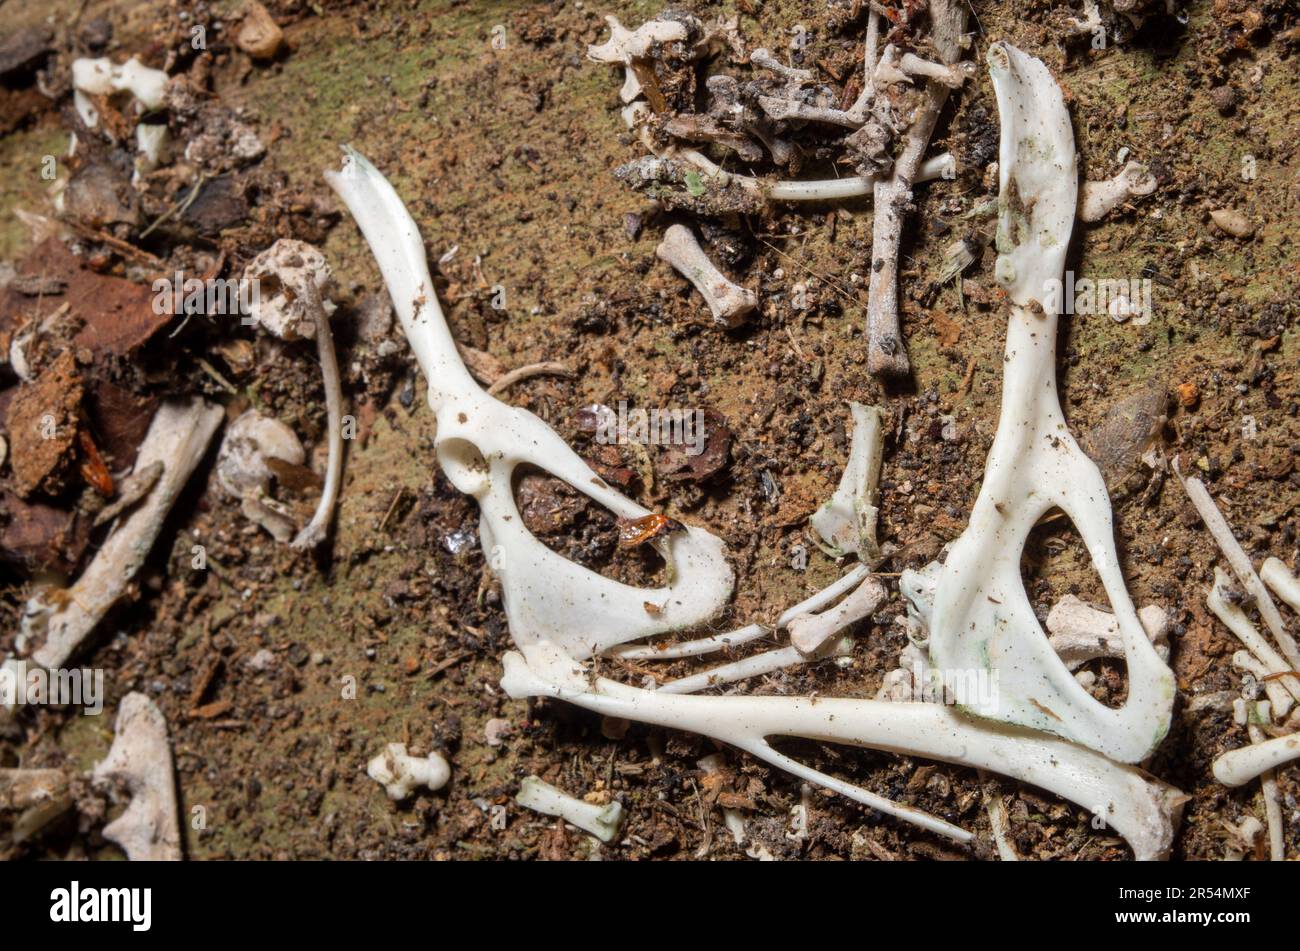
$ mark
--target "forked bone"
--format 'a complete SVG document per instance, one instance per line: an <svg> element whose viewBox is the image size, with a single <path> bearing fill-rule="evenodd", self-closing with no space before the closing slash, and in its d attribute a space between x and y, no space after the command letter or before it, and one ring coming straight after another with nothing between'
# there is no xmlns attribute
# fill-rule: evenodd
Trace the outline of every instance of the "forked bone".
<svg viewBox="0 0 1300 951"><path fill-rule="evenodd" d="M987 54L1001 118L997 279L1011 299L1001 412L983 483L965 532L953 543L936 586L929 647L936 668L998 671L1000 689L991 695L957 698L973 713L999 721L1053 733L1124 762L1138 762L1149 754L1168 733L1175 681L1142 629L1120 569L1106 487L1095 464L1082 452L1066 425L1056 393L1055 348L1058 314L1042 305L1052 281L1060 280L1076 208L1075 148L1070 122L1059 87L1044 64L1005 43L995 43ZM1090 553L1123 637L1129 680L1128 702L1114 710L1092 698L1056 655L1035 616L1020 575L1019 558L1031 528L1053 507L1072 517Z"/></svg>
<svg viewBox="0 0 1300 951"><path fill-rule="evenodd" d="M750 696L700 697L673 695L631 687L603 678L594 678L554 643L534 643L523 652L506 653L502 686L513 699L548 695L605 715L699 733L732 745L803 780L826 787L854 801L961 842L971 841L972 833L930 815L812 769L772 748L769 737L797 737L853 745L982 768L1044 788L1091 810L1127 839L1138 859L1158 859L1167 853L1185 796L1133 768L1116 763L1088 749L1043 734L971 720L944 704L895 702L845 698Z"/></svg>
<svg viewBox="0 0 1300 951"><path fill-rule="evenodd" d="M552 429L531 412L502 403L482 390L463 365L434 293L418 228L388 181L359 153L346 148L342 170L325 173L328 181L351 211L377 260L403 328L429 385L429 402L437 420L436 453L446 475L459 490L474 497L480 506L480 536L485 554L499 578L512 638L521 647L544 641L554 642L576 659L618 644L703 623L717 613L730 595L734 578L720 539L694 526L651 541L668 565L669 585L653 589L639 588L602 577L552 551L526 529L513 496L512 474L518 465L528 463L547 471L623 519L638 519L653 513L610 488Z"/></svg>

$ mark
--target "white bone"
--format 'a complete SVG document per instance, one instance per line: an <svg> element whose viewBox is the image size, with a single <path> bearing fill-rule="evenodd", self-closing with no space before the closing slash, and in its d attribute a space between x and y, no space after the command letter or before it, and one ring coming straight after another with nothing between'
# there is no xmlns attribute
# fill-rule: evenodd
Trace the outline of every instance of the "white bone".
<svg viewBox="0 0 1300 951"><path fill-rule="evenodd" d="M408 798L418 787L423 786L433 792L445 786L450 777L450 767L445 758L433 751L425 758L408 755L406 745L401 743L388 743L383 751L367 763L367 775L385 787L385 791L389 799L399 801Z"/></svg>
<svg viewBox="0 0 1300 951"><path fill-rule="evenodd" d="M1055 344L1058 314L1043 307L1051 282L1060 280L1074 219L1076 198L1075 150L1070 121L1059 87L1043 63L1004 43L994 43L987 55L1001 117L999 169L1001 191L996 275L1012 303L1006 348L1002 409L981 488L965 532L952 544L935 590L929 645L933 665L944 670L997 670L1000 687L994 696L972 698L971 713L1056 734L1124 762L1137 762L1149 755L1168 732L1175 689L1173 674L1159 657L1138 620L1120 569L1107 493L1097 466L1081 451L1066 425L1056 393ZM1125 651L1129 684L1127 703L1117 710L1091 697L1057 656L1034 615L1020 577L1020 556L1031 528L1053 507L1071 516L1091 556L1117 620Z"/></svg>
<svg viewBox="0 0 1300 951"><path fill-rule="evenodd" d="M1114 615L1089 605L1073 595L1066 595L1049 612L1046 623L1051 645L1066 666L1073 670L1090 661L1101 658L1124 658L1123 640ZM1168 619L1165 611L1157 606L1149 604L1138 611L1139 621L1161 659L1167 661L1169 648L1167 639Z"/></svg>
<svg viewBox="0 0 1300 951"><path fill-rule="evenodd" d="M1300 580L1288 570L1282 561L1274 557L1269 557L1264 563L1260 572L1261 580L1266 584L1287 604L1295 611L1300 613Z"/></svg>
<svg viewBox="0 0 1300 951"><path fill-rule="evenodd" d="M1282 685L1292 697L1300 701L1300 678L1291 673L1295 670L1286 660L1258 631L1242 609L1231 601L1227 595L1230 585L1228 575L1216 566L1215 571L1215 583L1207 597L1207 604L1220 621L1230 630L1267 670L1270 675L1288 674L1270 682Z"/></svg>
<svg viewBox="0 0 1300 951"><path fill-rule="evenodd" d="M883 585L875 578L868 578L837 605L818 614L805 614L795 618L788 625L792 645L803 655L807 657L818 654L829 640L849 625L869 616L886 600L887 594Z"/></svg>
<svg viewBox="0 0 1300 951"><path fill-rule="evenodd" d="M1254 855L1258 840L1265 830L1263 824L1253 816L1245 816L1238 825L1234 826L1225 822L1225 826L1231 835L1231 841L1225 852L1225 861L1240 861L1247 855Z"/></svg>
<svg viewBox="0 0 1300 951"><path fill-rule="evenodd" d="M749 833L745 829L745 817L740 815L740 809L732 809L722 805L723 821L737 846L744 846L746 838L749 838ZM721 773L723 768L723 754L711 754L694 763L706 773Z"/></svg>
<svg viewBox="0 0 1300 951"><path fill-rule="evenodd" d="M1157 181L1146 166L1137 162L1130 162L1111 179L1099 181L1085 181L1082 186L1079 213L1080 219L1085 222L1098 222L1120 205L1131 198L1150 195L1157 188Z"/></svg>
<svg viewBox="0 0 1300 951"><path fill-rule="evenodd" d="M1226 557L1233 572L1248 595L1252 597L1261 617L1273 635L1291 670L1300 670L1300 653L1267 589L1255 571L1251 560L1233 534L1231 529L1201 481L1194 477L1184 478L1176 458L1173 467L1207 529Z"/></svg>
<svg viewBox="0 0 1300 951"><path fill-rule="evenodd" d="M93 59L83 58L74 60L72 67L72 79L75 105L87 128L94 128L98 123L98 112L85 94L108 96L120 91L130 91L140 106L149 111L162 107L168 77L165 72L147 67L134 57L119 66L106 58Z"/></svg>
<svg viewBox="0 0 1300 951"><path fill-rule="evenodd" d="M675 223L667 229L656 251L658 257L669 264L692 283L704 298L715 321L729 328L739 327L745 316L757 307L757 298L752 291L734 284L711 262L689 228Z"/></svg>
<svg viewBox="0 0 1300 951"><path fill-rule="evenodd" d="M61 769L45 768L1 768L0 773L0 811L20 811L19 815L12 820L11 840L17 844L29 839L72 806L68 774Z"/></svg>
<svg viewBox="0 0 1300 951"><path fill-rule="evenodd" d="M106 757L94 767L93 778L99 783L123 783L129 793L130 803L122 814L103 829L104 836L122 847L131 861L178 861L181 856L174 772L165 719L155 704L144 693L132 692L122 698L117 715L114 741Z"/></svg>
<svg viewBox="0 0 1300 951"><path fill-rule="evenodd" d="M145 499L115 529L59 604L50 603L44 591L32 596L25 609L19 646L30 651L30 659L45 668L61 668L125 591L149 553L176 498L205 453L211 439L223 417L222 409L196 398L185 402L165 402L157 411L138 451L134 471L141 471L161 461L164 471Z"/></svg>
<svg viewBox="0 0 1300 951"><path fill-rule="evenodd" d="M389 183L360 154L348 149L342 169L325 176L352 213L378 261L396 311L428 383L429 402L437 418L436 453L451 483L479 502L481 542L501 582L510 631L517 646L553 640L578 659L621 643L704 623L720 611L732 591L733 577L720 540L695 526L651 541L668 564L669 585L654 589L638 588L605 578L564 558L529 533L514 500L512 474L517 465L528 462L552 474L620 517L633 520L652 513L609 487L555 432L531 412L504 404L483 392L464 367L435 296L418 229ZM645 610L647 602L657 606L655 614Z"/></svg>
<svg viewBox="0 0 1300 951"><path fill-rule="evenodd" d="M320 498L311 519L291 541L292 548L313 549L325 539L336 507L342 474L343 440L343 402L340 377L330 323L335 306L326 296L333 283L330 269L323 255L311 245L294 239L280 239L270 248L258 255L245 270L245 279L261 283L272 277L280 284L277 293L264 302L259 292L250 316L259 324L282 339L291 340L306 336L315 336L321 366L327 413L327 455L326 475Z"/></svg>
<svg viewBox="0 0 1300 951"><path fill-rule="evenodd" d="M1273 711L1279 719L1286 717L1295 702L1279 679L1275 678L1267 666L1247 650L1240 650L1233 653L1232 661L1234 668L1250 675L1265 691Z"/></svg>
<svg viewBox="0 0 1300 951"><path fill-rule="evenodd" d="M880 410L876 407L868 407L856 402L850 402L853 428L849 457L838 486L831 498L810 517L810 525L836 557L855 552L864 564L875 564L880 558L876 535L878 488L883 445Z"/></svg>
<svg viewBox="0 0 1300 951"><path fill-rule="evenodd" d="M228 427L218 452L217 471L219 483L228 494L241 501L244 515L262 527L279 541L286 542L294 535L294 522L288 511L270 495L270 483L274 474L267 461L276 460L299 466L306 460L303 447L290 428L277 419L265 416L255 409L248 409Z"/></svg>
<svg viewBox="0 0 1300 951"><path fill-rule="evenodd" d="M686 23L676 19L655 19L648 21L634 31L629 31L613 15L604 17L611 31L610 39L600 45L589 45L587 51L588 60L623 65L625 74L624 83L620 91L620 97L623 102L630 103L643 93L642 86L632 66L634 60L644 59L649 56L654 45L685 41L689 35L689 29Z"/></svg>
<svg viewBox="0 0 1300 951"><path fill-rule="evenodd" d="M1264 773L1300 758L1300 733L1265 740L1222 754L1214 760L1212 769L1215 779L1226 786L1237 787L1247 783Z"/></svg>
<svg viewBox="0 0 1300 951"><path fill-rule="evenodd" d="M757 622L731 632L660 646L619 645L605 652L609 655L625 660L672 660L709 653L747 643L784 628L797 617L819 611L859 584L870 572L866 565L858 565L835 582L784 611L770 628Z"/></svg>
<svg viewBox="0 0 1300 951"><path fill-rule="evenodd" d="M605 843L616 837L624 819L624 811L621 803L615 800L603 806L585 802L567 794L536 776L528 776L523 781L515 799L520 805L546 815L556 816L576 827L593 835Z"/></svg>
<svg viewBox="0 0 1300 951"><path fill-rule="evenodd" d="M1135 769L1115 763L1090 750L1052 737L973 721L943 705L931 703L898 703L842 698L757 696L691 697L639 689L592 676L554 644L535 643L527 647L527 657L514 651L505 654L502 686L511 697L550 696L605 715L699 733L730 744L805 781L826 787L849 799L964 843L973 835L952 824L810 768L776 751L768 738L785 736L848 744L984 768L1043 788L1103 815L1108 825L1126 838L1139 859L1161 858L1168 850L1184 796Z"/></svg>
<svg viewBox="0 0 1300 951"><path fill-rule="evenodd" d="M911 53L904 53L898 62L899 69L910 76L921 76L935 80L951 89L959 88L976 73L975 62L966 61L952 65L947 65L925 60Z"/></svg>

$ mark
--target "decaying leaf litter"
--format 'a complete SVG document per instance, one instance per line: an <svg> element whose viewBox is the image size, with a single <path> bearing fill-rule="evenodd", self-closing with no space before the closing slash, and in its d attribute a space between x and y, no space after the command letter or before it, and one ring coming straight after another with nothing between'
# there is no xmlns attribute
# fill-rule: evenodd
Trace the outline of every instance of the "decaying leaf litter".
<svg viewBox="0 0 1300 951"><path fill-rule="evenodd" d="M753 326L731 335L714 327L693 292L653 256L665 222L609 174L638 153L620 134L614 79L581 55L608 36L598 14L616 13L631 26L659 12L540 7L486 18L459 8L415 10L377 25L351 10L304 18L277 9L290 48L268 67L210 45L219 106L245 109L268 152L212 197L242 196L254 223L216 234L231 275L280 236L319 242L338 213L318 183L322 155L349 141L393 174L438 261L438 289L458 341L489 354L475 359L487 376L548 359L581 369L577 381L538 377L515 385L510 398L540 413L625 493L722 534L738 575L735 625L792 603L840 573L814 549L804 573L790 570L796 543L813 549L805 521L832 492L848 453L845 399L886 406L889 437L879 507L892 570L922 565L959 532L973 499L998 403L1002 314L988 257L953 285L933 286L953 240L983 223L959 218L992 192L980 173L917 188L899 295L917 388L881 392L865 372L861 326L870 253L870 202L775 213L722 236L750 260L720 262L759 296ZM614 796L626 804L625 840L603 855L735 855L719 809L742 810L752 844L777 855L927 856L953 850L945 843L798 785L728 751L721 773L696 764L713 747L690 736L600 724L552 702L524 710L480 688L496 681L508 634L476 548L474 511L430 468L430 428L406 354L386 349L385 305L376 275L345 227L332 229L324 246L344 289L335 326L346 394L362 430L350 453L331 555L299 564L246 525L209 476L140 580L140 599L113 619L126 638L103 637L97 650L118 695L144 687L168 714L185 808L206 803L217 820L186 834L189 855L323 854L359 855L585 855L586 838L516 809L511 798L529 773L600 802ZM1274 10L1191 10L1181 42L1161 50L1140 34L1100 51L1056 52L1062 8L1022 21L977 8L980 27L1046 59L1068 92L1085 178L1101 180L1122 170L1121 147L1151 164L1161 188L1077 238L1079 273L1152 273L1169 292L1155 322L1140 328L1088 316L1063 320L1061 391L1072 429L1085 435L1128 396L1172 390L1165 448L1201 473L1251 551L1294 563L1288 324L1284 205L1289 143L1268 139L1296 102L1285 80L1290 26ZM1178 491L1117 451L1116 521L1133 599L1170 611L1173 666L1185 695L1236 691L1232 640L1202 606L1215 552ZM195 318L177 337L148 339L133 396L203 392L215 403L231 398L219 377L282 417L323 460L325 410L309 343L284 351ZM1151 769L1191 794L1176 855L1218 856L1259 799L1210 782L1209 758L1245 739L1216 706L1187 701ZM646 406L704 404L727 421L729 464L703 481L664 478L661 452L584 442L579 409L623 398ZM963 770L809 745L800 758L978 831L985 824L981 786ZM649 584L651 570L617 547L618 526L544 479L533 479L525 515L539 535L578 558ZM852 667L822 664L773 677L759 692L870 696L905 644L896 600L856 637ZM1021 855L1121 857L1125 850L1090 828L1086 813L1004 783L1011 838ZM811 45L792 52L786 31L807 16L769 6L740 16L743 35L832 78L861 64L862 26L808 23ZM393 740L452 754L452 783L390 813L364 764ZM1050 521L1031 540L1029 595L1044 612L1068 593L1100 601L1084 551ZM977 80L962 91L932 150L996 149L996 108ZM39 709L35 766L77 750L89 767L108 747L76 717ZM168 176L167 203L114 239L125 244L193 192L201 172ZM157 243L175 212L138 245L145 254L198 254L187 233ZM1233 208L1254 224L1249 239L1228 235L1208 212ZM119 62L149 46L115 23L109 51ZM151 264L111 242L95 248L113 269ZM1240 180L1240 136L1258 137L1256 179ZM523 63L505 63L491 43L497 21ZM64 829L59 847L97 848L96 833ZM50 137L63 120L40 113L22 135ZM339 703L338 680L352 671L361 681L357 702ZM1100 667L1102 689L1123 695L1122 668ZM302 101L302 78L329 72L349 79L313 83L315 102ZM413 133L407 143L366 129L378 119ZM1173 69L1179 88L1159 91L1139 79ZM786 838L793 807L807 812L806 837ZM1149 426L1132 425L1133 458L1149 450ZM308 483L295 503L305 524L318 491ZM207 573L189 567L199 538L211 556ZM520 300L492 308L494 284ZM790 306L801 281L812 306ZM500 110L492 88L512 90Z"/></svg>

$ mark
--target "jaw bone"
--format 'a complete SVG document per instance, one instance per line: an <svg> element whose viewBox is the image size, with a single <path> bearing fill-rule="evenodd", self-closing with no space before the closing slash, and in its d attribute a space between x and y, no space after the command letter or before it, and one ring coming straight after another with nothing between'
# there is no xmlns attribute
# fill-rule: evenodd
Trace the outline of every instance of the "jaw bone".
<svg viewBox="0 0 1300 951"><path fill-rule="evenodd" d="M652 541L668 566L669 585L647 590L607 579L553 552L527 530L514 500L512 477L515 467L526 462L550 473L623 519L638 519L653 513L608 487L549 426L531 412L502 403L479 388L462 362L436 298L418 228L388 181L360 154L347 148L342 169L325 173L327 180L349 208L376 257L400 321L429 384L429 403L437 418L436 453L451 483L479 502L481 544L501 582L512 639L522 647L538 641L554 641L576 660L633 639L694 626L710 619L723 607L731 593L734 578L720 539L693 526Z"/></svg>
<svg viewBox="0 0 1300 951"><path fill-rule="evenodd" d="M957 698L976 715L1056 734L1124 762L1138 762L1150 754L1167 733L1174 694L1173 674L1157 655L1139 621L1120 570L1107 492L1098 470L1067 429L1056 392L1055 345L1058 313L1050 291L1060 280L1075 213L1077 190L1074 142L1061 91L1044 65L1006 43L993 44L987 57L1001 115L1000 176L997 277L1012 301L1006 352L1002 409L982 486L966 531L953 544L936 585L929 646L935 667L957 670L997 670L1000 689L994 698ZM1034 614L1020 578L1019 559L1030 530L1046 512L1059 507L1072 519L1087 546L1114 612L1124 644L1129 680L1128 702L1114 710L1091 698L1057 657Z"/></svg>

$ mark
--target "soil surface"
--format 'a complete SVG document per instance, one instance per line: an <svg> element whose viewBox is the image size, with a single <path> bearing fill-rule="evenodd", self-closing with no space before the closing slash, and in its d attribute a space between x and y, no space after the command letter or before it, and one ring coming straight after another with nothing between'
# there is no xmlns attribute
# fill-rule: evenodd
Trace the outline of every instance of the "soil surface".
<svg viewBox="0 0 1300 951"><path fill-rule="evenodd" d="M1127 859L1129 848L1082 809L1033 788L907 757L801 742L781 747L814 767L976 831L966 848L813 788L805 836L792 835L800 782L727 748L721 775L697 766L717 745L693 735L609 722L557 701L510 701L498 685L509 636L499 592L479 546L477 508L438 471L424 383L398 329L388 329L383 281L357 229L320 176L350 143L389 177L419 223L451 330L494 374L545 360L566 364L573 376L532 376L503 395L552 424L606 480L643 504L723 537L736 573L736 594L717 630L769 619L848 569L817 548L806 519L834 490L848 453L848 400L882 406L887 420L879 531L891 601L855 631L852 660L797 667L746 686L750 693L872 697L907 643L896 573L931 562L964 529L998 419L1006 313L987 248L957 281L937 282L947 248L970 229L969 212L996 194L997 109L985 69L949 100L928 154L955 153L959 176L918 186L905 226L899 297L912 377L885 387L867 372L864 327L873 216L869 197L715 220L705 242L730 276L759 294L759 313L736 331L714 326L699 295L654 254L666 225L681 220L614 178L614 169L645 154L619 118L621 71L585 59L586 45L606 40L605 13L632 27L660 11L658 2L269 2L286 44L273 61L254 61L235 47L239 3L4 0L0 36L50 26L50 98L19 84L0 105L0 258L31 275L32 251L47 235L16 211L55 216L42 159L66 156L74 120L66 72L75 55L129 56L205 79L184 140L212 131L224 150L246 123L266 147L254 163L180 160L208 171L199 191L175 165L153 173L145 197L63 235L91 270L61 279L150 281L175 269L231 275L280 236L322 247L337 278L335 329L349 410L356 418L333 536L315 556L276 542L219 486L211 452L178 503L128 597L101 625L77 662L105 671L105 715L44 706L25 710L0 745L0 764L88 770L109 749L117 698L141 690L165 713L175 756L185 856L208 858L746 859L723 825L722 807L741 809L753 847L782 859L996 859L985 795L1002 797L1013 847L1025 858ZM1058 346L1061 398L1070 426L1105 470L1132 600L1166 609L1179 695L1171 733L1145 768L1190 796L1173 858L1222 858L1227 824L1264 812L1257 782L1233 791L1212 780L1211 759L1248 741L1229 704L1244 682L1230 660L1238 645L1204 605L1220 554L1173 476L1139 461L1152 439L1202 477L1250 554L1296 564L1300 498L1296 307L1300 100L1294 9L1281 4L1198 0L1098 48L1066 37L1062 5L978 0L972 24L975 60L998 38L1045 60L1067 94L1084 177L1109 178L1131 157L1155 172L1157 191L1076 232L1068 265L1078 276L1150 279L1153 320L1118 323L1105 313L1064 317ZM308 467L324 472L326 415L314 345L277 342L232 320L196 318L131 341L130 356L84 346L75 370L139 399L202 392L235 415L252 406L284 421L308 446ZM748 47L768 46L841 89L860 61L864 19L818 2L687 3L702 19L735 14ZM523 474L516 488L526 523L548 545L614 578L650 584L663 566L619 547L616 520L544 475ZM702 409L730 439L700 472L670 450L596 444L581 409L622 400L635 407ZM1066 517L1037 527L1023 559L1026 588L1040 618L1066 593L1107 604L1088 555ZM514 803L521 780L532 773L590 802L622 801L628 821L608 845ZM24 602L47 570L84 564L104 535L74 524L56 557L5 557L0 651L11 648ZM365 766L389 741L449 758L453 778L443 790L390 803ZM0 855L120 857L84 808ZM104 504L84 468L16 458L12 435L4 497L19 479L60 480L51 491L83 515ZM1288 854L1300 853L1299 769L1279 771ZM278 490L304 523L320 490L309 474ZM1093 664L1099 700L1123 702L1123 664ZM1247 238L1225 233L1209 214L1236 208L1252 225ZM614 672L635 681L698 669L683 662ZM104 463L116 475L130 467L126 441ZM206 51L188 46L194 25L206 25ZM16 320L40 293L7 304Z"/></svg>

